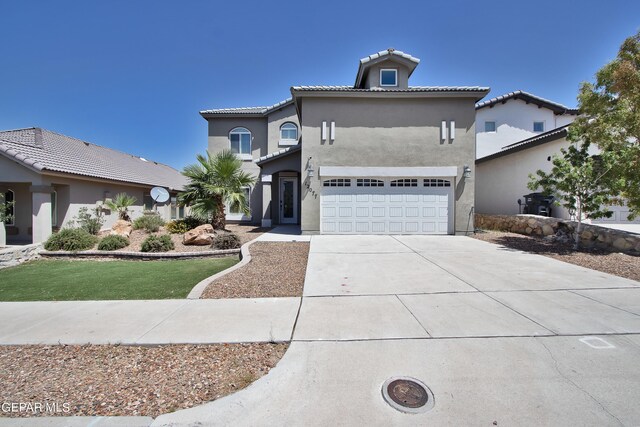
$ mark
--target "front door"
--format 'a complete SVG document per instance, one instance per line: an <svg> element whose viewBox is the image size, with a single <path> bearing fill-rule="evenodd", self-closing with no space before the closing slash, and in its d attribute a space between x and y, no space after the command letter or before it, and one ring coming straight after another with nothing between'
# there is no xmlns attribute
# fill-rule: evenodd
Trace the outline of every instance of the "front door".
<svg viewBox="0 0 640 427"><path fill-rule="evenodd" d="M298 177L280 177L280 224L296 224L298 221L297 215L298 209L297 210L298 198Z"/></svg>

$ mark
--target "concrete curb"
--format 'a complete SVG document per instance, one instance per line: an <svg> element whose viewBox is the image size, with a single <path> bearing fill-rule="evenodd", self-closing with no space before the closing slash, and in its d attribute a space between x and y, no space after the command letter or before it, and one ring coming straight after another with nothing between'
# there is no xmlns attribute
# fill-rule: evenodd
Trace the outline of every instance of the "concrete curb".
<svg viewBox="0 0 640 427"><path fill-rule="evenodd" d="M188 258L211 257L231 255L241 253L240 249L229 249L225 250L218 250L194 252L172 252L174 253L165 252L161 253L124 251L123 252L94 250L73 252L69 251L49 251L43 250L38 253L43 257L75 258L84 257L88 258L97 257L124 258L143 259L175 259Z"/></svg>
<svg viewBox="0 0 640 427"><path fill-rule="evenodd" d="M186 299L199 299L206 288L210 283L242 267L249 263L251 259L251 256L248 247L258 240L257 238L250 241L241 246L240 250L234 250L240 252L241 261L235 265L214 275L211 276L204 279L195 285L187 296Z"/></svg>

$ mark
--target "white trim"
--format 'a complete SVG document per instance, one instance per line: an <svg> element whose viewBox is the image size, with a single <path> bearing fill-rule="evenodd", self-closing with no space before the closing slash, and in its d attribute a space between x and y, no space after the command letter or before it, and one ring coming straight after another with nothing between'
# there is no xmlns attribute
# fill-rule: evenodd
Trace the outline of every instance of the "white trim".
<svg viewBox="0 0 640 427"><path fill-rule="evenodd" d="M398 69L381 68L379 74L379 82L381 87L397 87L398 85ZM382 81L382 73L385 71L393 71L395 74L395 83L393 84L383 84Z"/></svg>
<svg viewBox="0 0 640 427"><path fill-rule="evenodd" d="M244 160L252 160L253 138L252 133L247 127L237 126L230 130L228 134L229 148L232 149L231 144L231 138L230 138L232 134L236 134L240 135L247 134L249 135L249 140L250 144L248 153L241 153L242 145L242 138L243 137L239 136L238 145L238 153L235 154L241 159Z"/></svg>
<svg viewBox="0 0 640 427"><path fill-rule="evenodd" d="M442 141L446 141L447 139L447 122L444 120L442 120L441 123L441 139Z"/></svg>
<svg viewBox="0 0 640 427"><path fill-rule="evenodd" d="M319 175L323 177L457 177L458 171L458 166L430 167L352 167L330 166L321 166L319 169Z"/></svg>
<svg viewBox="0 0 640 427"><path fill-rule="evenodd" d="M327 137L327 131L326 126L327 128L327 122L325 121L322 122L321 133L321 137L322 141L326 141Z"/></svg>
<svg viewBox="0 0 640 427"><path fill-rule="evenodd" d="M453 140L455 139L455 120L451 120L450 123L450 139Z"/></svg>
<svg viewBox="0 0 640 427"><path fill-rule="evenodd" d="M279 140L278 146L294 146L298 144L298 141L296 140Z"/></svg>
<svg viewBox="0 0 640 427"><path fill-rule="evenodd" d="M280 136L279 134L279 145L282 146L287 146L296 145L299 139L299 126L294 123L290 121L288 121L284 123L279 127ZM283 128L288 125L293 126L293 128L295 128L296 133L296 137L294 138L283 138L282 135Z"/></svg>
<svg viewBox="0 0 640 427"><path fill-rule="evenodd" d="M298 221L298 180L297 176L281 176L279 179L279 218L280 224L296 224ZM291 218L285 219L283 213L283 197L284 189L283 182L284 180L293 181L293 217Z"/></svg>
<svg viewBox="0 0 640 427"><path fill-rule="evenodd" d="M336 128L335 121L331 121L330 128L330 140L335 140L335 136Z"/></svg>

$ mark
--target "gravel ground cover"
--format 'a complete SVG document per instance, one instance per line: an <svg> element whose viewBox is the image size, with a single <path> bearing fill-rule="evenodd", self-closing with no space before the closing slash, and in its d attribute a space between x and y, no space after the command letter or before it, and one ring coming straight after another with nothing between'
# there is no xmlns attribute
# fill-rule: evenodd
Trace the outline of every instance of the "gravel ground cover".
<svg viewBox="0 0 640 427"><path fill-rule="evenodd" d="M191 345L173 345L149 347L98 345L76 346L0 346L0 402L58 403L63 410L68 403L68 412L24 413L0 412L4 417L93 415L110 416L155 416L177 410L187 408L220 398L243 388L270 371L285 353L288 344L255 343L249 344Z"/></svg>
<svg viewBox="0 0 640 427"><path fill-rule="evenodd" d="M482 231L470 236L479 240L501 245L514 249L538 254L576 265L633 280L640 281L640 257L621 253L610 253L599 250L583 249L577 252L572 250L572 243L563 243L532 236L527 236L514 233L498 231Z"/></svg>
<svg viewBox="0 0 640 427"><path fill-rule="evenodd" d="M207 299L224 298L301 297L303 288L310 243L302 242L257 242L250 245L251 260L248 264L234 271L211 283L204 291L201 298Z"/></svg>

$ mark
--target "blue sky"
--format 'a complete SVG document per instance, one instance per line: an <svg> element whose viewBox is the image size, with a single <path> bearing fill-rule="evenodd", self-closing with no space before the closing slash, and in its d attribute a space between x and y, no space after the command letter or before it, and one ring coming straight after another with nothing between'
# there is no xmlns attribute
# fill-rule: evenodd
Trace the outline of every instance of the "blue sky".
<svg viewBox="0 0 640 427"><path fill-rule="evenodd" d="M411 85L490 85L490 98L519 88L573 107L580 81L591 80L599 67L614 58L623 39L640 30L640 1L592 1L384 1L354 2L326 0L318 2L286 1L166 1L160 0L58 1L0 0L0 130L37 126L182 168L206 149L206 122L197 114L200 109L239 106L269 105L289 97L289 86L303 84L353 84L359 58L392 46L422 59L411 80Z"/></svg>

